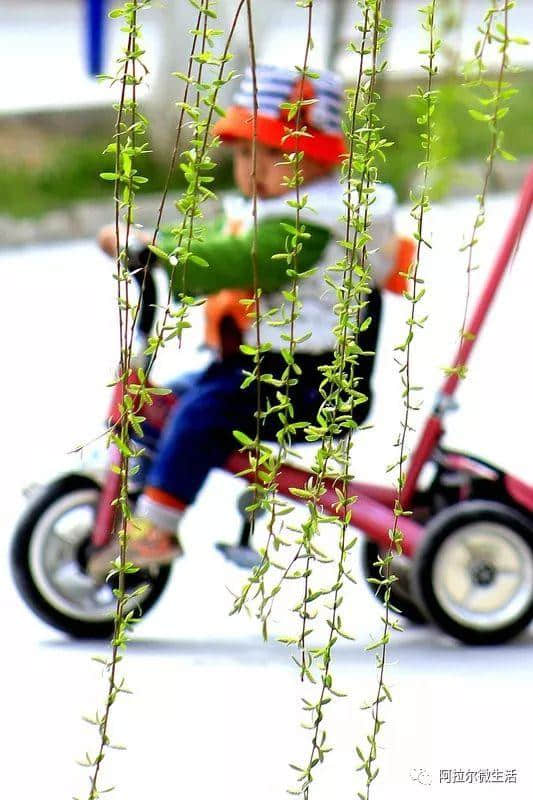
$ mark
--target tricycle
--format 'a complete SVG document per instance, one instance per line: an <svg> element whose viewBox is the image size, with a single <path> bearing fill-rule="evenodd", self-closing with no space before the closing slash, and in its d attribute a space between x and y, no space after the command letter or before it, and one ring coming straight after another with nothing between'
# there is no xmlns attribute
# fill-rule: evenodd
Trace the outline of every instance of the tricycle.
<svg viewBox="0 0 533 800"><path fill-rule="evenodd" d="M412 514L401 518L402 553L394 557L392 569L397 579L391 586L391 603L414 624L430 623L461 642L478 645L503 643L522 632L533 618L533 486L472 455L447 449L442 443L446 414L456 406L454 398L459 380L459 368L467 363L506 268L519 241L533 201L533 169L526 178L511 222L467 328L470 335L462 338L453 366L436 398L410 459L400 500L402 507ZM98 638L112 635L115 606L114 578L104 583L93 580L86 569L90 552L107 544L113 528L114 500L119 494L119 477L112 467L120 456L112 445L107 451L107 463L83 463L79 469L58 476L34 492L14 531L11 550L12 573L19 593L30 609L48 624L77 638ZM347 494L357 498L351 506L350 524L362 534L360 543L363 572L367 578L379 579L384 555L390 547L389 531L393 528L396 491L391 487L351 482ZM171 576L171 565L143 569L127 576L129 590L144 586L144 591L132 600L144 615L156 604ZM235 545L220 545L223 554L242 565L254 563L247 501L240 503L243 525ZM140 409L151 431L160 431L171 408L180 399L173 393L153 396L153 404ZM277 481L279 493L297 501L290 488L305 488L311 472L286 462L281 468ZM146 273L140 328L147 334L154 322L155 286L151 272ZM230 473L239 474L249 466L248 454L236 450L224 466ZM334 514L339 500L331 483L320 500L328 514ZM110 416L111 422L118 420L121 386L116 386ZM142 469L130 485L132 499L142 490ZM150 455L150 441L146 441L145 454Z"/></svg>

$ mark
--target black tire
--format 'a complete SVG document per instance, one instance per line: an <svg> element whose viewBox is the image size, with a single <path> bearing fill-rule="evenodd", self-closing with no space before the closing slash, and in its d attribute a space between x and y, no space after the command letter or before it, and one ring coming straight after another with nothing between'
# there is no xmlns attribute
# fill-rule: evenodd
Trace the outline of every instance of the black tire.
<svg viewBox="0 0 533 800"><path fill-rule="evenodd" d="M533 521L525 515L501 503L490 501L477 500L462 502L442 511L428 524L424 538L414 557L411 575L413 595L427 613L429 618L442 630L463 643L474 645L492 645L504 643L520 634L533 618ZM497 598L495 582L516 575L511 580L517 586L507 600ZM490 611L489 603L491 589L494 603L500 604ZM474 602L474 591L478 592L477 609Z"/></svg>
<svg viewBox="0 0 533 800"><path fill-rule="evenodd" d="M23 601L38 617L53 627L78 639L108 639L112 636L114 624L112 611L108 614L102 610L92 618L90 613L77 613L75 607L65 608L59 592L46 592L42 590L34 555L35 541L46 514L53 515L55 509L60 509L62 503L72 505L72 509L76 510L76 499L80 500L79 510L83 498L88 498L85 507L90 508L99 491L98 485L87 477L73 474L63 477L41 489L30 501L16 526L11 546L11 565L14 582ZM147 591L135 601L139 610L143 615L152 608L162 594L170 575L171 566L165 566L151 572L143 571L128 577L133 579L128 588L142 583L148 586ZM64 545L76 550L76 558L72 557L71 562L78 582L89 582L84 569L89 542L90 531L80 543ZM53 545L48 545L45 537L43 552ZM102 591L111 592L106 586Z"/></svg>
<svg viewBox="0 0 533 800"><path fill-rule="evenodd" d="M393 605L401 612L401 616L415 625L427 625L427 619L412 597L407 576L403 574L397 574L398 580L391 585L391 593L390 598ZM380 568L376 564L378 557L384 555L376 543L363 537L360 542L362 571L366 579L370 578L380 580L384 577L380 574ZM375 597L376 595L376 584L365 580L366 584Z"/></svg>

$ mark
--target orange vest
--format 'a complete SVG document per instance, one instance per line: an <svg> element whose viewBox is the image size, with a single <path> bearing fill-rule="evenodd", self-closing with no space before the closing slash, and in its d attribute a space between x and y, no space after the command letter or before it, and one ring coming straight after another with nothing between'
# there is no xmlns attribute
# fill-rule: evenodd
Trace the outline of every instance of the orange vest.
<svg viewBox="0 0 533 800"><path fill-rule="evenodd" d="M242 333L249 327L250 321L247 316L248 310L239 300L252 298L253 292L242 290L223 290L208 297L205 306L205 318L206 322L205 337L206 344L219 350L221 345L220 332L222 320L226 317L231 317Z"/></svg>

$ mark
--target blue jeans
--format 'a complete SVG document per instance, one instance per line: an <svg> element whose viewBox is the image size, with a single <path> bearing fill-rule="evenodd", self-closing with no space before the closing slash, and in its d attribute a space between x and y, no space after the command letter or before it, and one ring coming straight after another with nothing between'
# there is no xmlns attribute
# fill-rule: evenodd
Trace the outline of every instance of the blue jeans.
<svg viewBox="0 0 533 800"><path fill-rule="evenodd" d="M194 501L210 470L215 467L221 467L238 444L233 435L233 430L239 430L254 438L256 428L256 388L254 384L244 390L240 388L243 380L243 368L250 370L251 360L237 355L212 364L185 390L167 422L159 441L154 461L147 475L147 485L165 491L188 505ZM304 356L297 359L304 371L291 396L297 420L313 420L322 400L318 390L320 376L316 366L330 362L331 354L327 353L318 356ZM279 376L285 365L279 354L268 354L264 360L262 370ZM271 414L262 429L262 439L274 439L280 424L276 414ZM265 385L265 395L271 394L271 402L275 403L275 390L270 391Z"/></svg>

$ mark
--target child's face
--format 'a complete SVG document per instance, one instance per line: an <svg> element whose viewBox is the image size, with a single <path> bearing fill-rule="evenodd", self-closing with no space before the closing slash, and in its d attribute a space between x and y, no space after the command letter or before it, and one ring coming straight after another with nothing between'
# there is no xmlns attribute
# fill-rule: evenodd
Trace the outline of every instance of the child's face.
<svg viewBox="0 0 533 800"><path fill-rule="evenodd" d="M288 191L284 178L287 174L291 175L291 168L283 162L283 154L279 149L269 147L257 142L256 147L256 171L257 193L260 198L269 198L281 196ZM245 140L238 140L234 146L233 166L235 183L242 194L250 198L253 193L253 181L251 176L253 164L253 149L252 142ZM307 158L303 158L301 166L304 182L312 180L323 175L332 169Z"/></svg>

